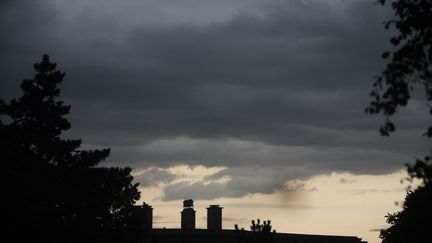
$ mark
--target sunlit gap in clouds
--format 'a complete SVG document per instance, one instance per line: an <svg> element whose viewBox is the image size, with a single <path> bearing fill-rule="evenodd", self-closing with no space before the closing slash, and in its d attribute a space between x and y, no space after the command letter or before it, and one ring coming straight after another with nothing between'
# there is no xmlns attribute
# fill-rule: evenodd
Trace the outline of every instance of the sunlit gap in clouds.
<svg viewBox="0 0 432 243"><path fill-rule="evenodd" d="M235 224L248 229L252 218L271 219L275 229L281 232L290 232L320 234L332 234L351 235L356 234L372 243L378 242L378 232L372 229L384 228L384 215L388 212L397 211L400 207L394 204L401 201L405 194L406 184L397 183L407 175L403 170L392 173L381 175L357 175L345 172L336 172L314 176L309 178L286 181L284 187L267 194L261 193L250 193L240 197L220 197L209 200L203 199L195 200L195 210L197 210L197 228L206 228L206 207L211 204L218 204L224 207L223 216L229 220L223 220L223 227L232 230ZM176 178L171 182L165 182L147 187L141 187L142 196L141 200L150 203L154 208L154 212L158 219L154 222L156 227L178 228L180 224L180 214L182 198L168 200L164 199L164 189L172 183L186 181L192 185L214 174L221 172L225 168L197 166L193 167L183 165L166 168L162 170L184 177L184 179ZM156 168L151 168L136 173L141 174ZM225 184L228 180L220 183Z"/></svg>

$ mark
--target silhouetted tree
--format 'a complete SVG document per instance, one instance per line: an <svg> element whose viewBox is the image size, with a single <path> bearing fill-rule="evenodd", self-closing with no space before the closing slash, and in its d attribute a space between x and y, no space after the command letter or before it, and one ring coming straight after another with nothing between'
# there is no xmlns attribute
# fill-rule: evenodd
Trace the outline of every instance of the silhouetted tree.
<svg viewBox="0 0 432 243"><path fill-rule="evenodd" d="M432 242L431 230L432 226L431 219L432 221L432 186L429 184L419 188L412 192L409 192L403 204L403 210L396 213L387 215L387 222L393 226L381 231L380 237L383 239L381 243L423 243Z"/></svg>
<svg viewBox="0 0 432 243"><path fill-rule="evenodd" d="M384 24L387 29L393 26L397 29L397 34L391 38L390 42L397 48L393 51L383 53L382 57L386 59L391 58L389 62L381 75L377 76L373 85L373 89L370 95L372 99L369 106L365 111L370 114L383 114L386 118L384 123L380 129L382 135L387 136L396 129L395 125L390 118L401 108L406 106L410 99L415 86L424 86L426 100L429 106L429 112L432 116L432 7L432 1L428 0L378 0L378 3L384 5L389 1L395 13L396 19L388 21ZM432 172L431 158L432 154L432 148L428 155L421 159L417 159L413 165L407 164L408 172L412 178L419 178L425 182L431 180ZM430 138L432 137L432 126L429 126L424 135Z"/></svg>
<svg viewBox="0 0 432 243"><path fill-rule="evenodd" d="M397 18L386 22L385 25L386 29L394 26L398 32L396 36L392 37L390 41L397 49L394 51L382 53L382 57L386 59L391 58L382 74L376 77L373 87L375 87L370 94L373 100L370 104L366 111L371 114L381 113L387 117L385 123L380 130L383 135L388 135L395 130L395 125L390 121L390 117L396 113L398 109L407 105L411 97L415 85L420 85L424 87L426 98L428 102L432 102L432 2L429 0L379 0L378 2L384 5L386 2L390 2ZM432 137L432 126L427 129L426 135ZM429 111L432 115L432 106Z"/></svg>
<svg viewBox="0 0 432 243"><path fill-rule="evenodd" d="M394 26L398 33L389 40L395 47L395 51L382 53L382 57L386 59L390 58L389 62L381 75L376 77L371 95L372 100L366 112L370 114L381 114L385 115L385 121L380 129L381 135L388 136L397 129L390 118L401 108L406 106L411 98L415 86L423 86L427 103L429 104L429 112L432 116L432 1L428 0L377 0L382 5L390 2L395 14L396 18L385 23L386 29ZM387 215L387 220L392 226L386 230L382 230L380 236L384 243L409 242L432 242L432 235L430 231L432 227L432 193L431 189L432 173L431 149L428 155L421 159L417 159L413 165L407 164L407 170L411 180L418 177L423 183L413 191L409 191L404 203L402 211ZM430 138L432 137L432 126L429 126L424 135Z"/></svg>
<svg viewBox="0 0 432 243"><path fill-rule="evenodd" d="M70 111L70 106L65 105L63 101L59 100L60 90L58 86L66 75L56 69L56 64L50 62L48 55L44 55L41 62L34 65L36 73L33 79L24 79L21 84L22 96L9 102L0 99L0 154L7 186L3 201L7 203L4 208L7 228L12 232L18 230L35 233L34 239L49 241L61 241L59 237L67 237L77 239L91 235L97 238L96 232L113 230L125 227L122 212L124 208L133 205L135 201L139 199L138 184L132 184L133 178L130 174L131 168L106 168L96 166L109 155L110 149L94 150L80 150L81 140L66 139L61 137L61 133L69 129L71 125L65 117Z"/></svg>
<svg viewBox="0 0 432 243"><path fill-rule="evenodd" d="M268 233L271 232L272 227L271 224L271 220L264 220L262 224L260 219L257 219L256 223L255 224L255 220L251 220L251 224L250 228L252 232L264 232Z"/></svg>
<svg viewBox="0 0 432 243"><path fill-rule="evenodd" d="M253 220L251 221L251 225L250 227L251 231L257 233L256 238L257 241L260 242L271 242L274 240L274 236L272 233L272 231L271 220L264 220L262 224L260 219L257 219L257 221Z"/></svg>

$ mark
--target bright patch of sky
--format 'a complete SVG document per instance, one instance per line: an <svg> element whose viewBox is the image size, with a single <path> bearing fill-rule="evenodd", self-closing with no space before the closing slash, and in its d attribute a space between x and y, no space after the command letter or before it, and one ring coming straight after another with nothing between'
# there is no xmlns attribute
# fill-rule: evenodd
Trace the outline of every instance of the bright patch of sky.
<svg viewBox="0 0 432 243"><path fill-rule="evenodd" d="M297 180L286 183L291 185L295 183L297 187L287 187L287 190L279 190L269 194L254 193L238 198L220 198L212 200L199 200L195 201L197 228L206 228L206 207L211 204L219 204L224 207L223 212L224 219L223 227L227 229L233 229L235 224L248 229L251 220L259 218L263 220L271 219L274 228L279 232L302 233L334 235L351 235L358 236L371 243L376 243L380 242L377 229L387 227L384 216L389 212L394 212L401 209L395 203L400 202L404 197L407 184L401 184L400 180L407 176L404 171L381 175L356 175L349 173L334 173L316 176L306 180ZM180 228L180 212L182 208L182 199L167 201L162 200L164 184L146 188L141 188L142 194L142 200L154 206L155 227ZM218 168L206 168L202 167L190 168L183 166L169 167L170 171L183 174L185 178L204 178L214 172L220 171Z"/></svg>

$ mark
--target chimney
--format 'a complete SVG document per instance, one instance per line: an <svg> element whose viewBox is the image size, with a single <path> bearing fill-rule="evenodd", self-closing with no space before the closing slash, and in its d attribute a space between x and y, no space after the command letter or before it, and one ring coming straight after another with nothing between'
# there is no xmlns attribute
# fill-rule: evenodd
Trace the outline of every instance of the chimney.
<svg viewBox="0 0 432 243"><path fill-rule="evenodd" d="M210 205L207 209L207 229L210 230L214 231L218 231L222 230L222 210L223 208L218 205Z"/></svg>
<svg viewBox="0 0 432 243"><path fill-rule="evenodd" d="M184 230L191 230L195 229L195 211L193 208L193 201L192 199L188 199L183 201L183 210L181 213L181 229Z"/></svg>

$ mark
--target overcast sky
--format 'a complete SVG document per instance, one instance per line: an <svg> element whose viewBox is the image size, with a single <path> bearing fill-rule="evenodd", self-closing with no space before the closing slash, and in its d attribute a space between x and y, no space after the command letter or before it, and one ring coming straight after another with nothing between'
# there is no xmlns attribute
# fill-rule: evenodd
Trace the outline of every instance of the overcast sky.
<svg viewBox="0 0 432 243"><path fill-rule="evenodd" d="M404 164L426 153L430 141L421 137L430 119L426 114L426 103L417 98L395 118L399 130L389 138L379 136L378 128L384 118L365 115L373 76L380 73L386 63L380 58L382 52L391 48L388 42L391 32L385 32L382 22L392 17L390 10L373 4L371 0L181 0L1 0L0 5L0 98L17 97L20 80L33 76L32 67L46 52L66 75L62 88L62 99L72 105L70 118L73 127L65 136L83 139L85 148L110 147L112 152L105 165L131 166L142 188L160 186L159 200L178 200L187 195L196 199L239 198L256 193L269 194L282 190L296 190L287 183L297 179L302 180L334 172L358 174L383 175L400 170ZM201 166L213 172L197 180L181 180L186 174L173 170L181 165Z"/></svg>

